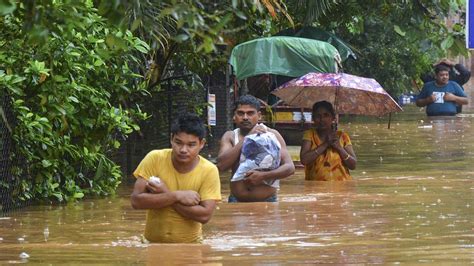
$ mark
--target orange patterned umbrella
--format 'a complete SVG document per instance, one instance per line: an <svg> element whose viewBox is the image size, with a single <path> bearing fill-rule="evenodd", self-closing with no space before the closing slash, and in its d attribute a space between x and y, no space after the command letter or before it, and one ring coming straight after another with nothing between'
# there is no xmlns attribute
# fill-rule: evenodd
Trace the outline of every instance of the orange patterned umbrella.
<svg viewBox="0 0 474 266"><path fill-rule="evenodd" d="M324 100L332 103L335 109L338 114L354 114L361 115L382 116L388 113L402 111L402 109L386 91L381 86L375 79L361 77L344 73L309 73L301 77L294 79L284 84L276 89L272 93L289 105L300 107L311 108L315 102Z"/></svg>

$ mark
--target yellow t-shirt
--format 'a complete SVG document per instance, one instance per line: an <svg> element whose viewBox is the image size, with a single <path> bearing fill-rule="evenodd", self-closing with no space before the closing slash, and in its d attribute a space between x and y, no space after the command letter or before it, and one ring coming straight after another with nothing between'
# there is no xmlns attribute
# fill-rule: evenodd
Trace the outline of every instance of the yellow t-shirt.
<svg viewBox="0 0 474 266"><path fill-rule="evenodd" d="M138 166L133 175L137 178L142 177L147 179L153 176L159 177L166 185L170 191L185 190L193 190L200 194L201 201L210 200L221 200L220 180L218 170L216 166L204 158L199 156L200 160L197 166L190 172L182 174L175 170L171 159L172 149L164 149L162 150L154 150L148 153ZM146 239L153 242L170 243L196 243L202 241L202 224L198 222L184 217L179 214L170 206L162 209L151 209L147 211L145 234Z"/></svg>
<svg viewBox="0 0 474 266"><path fill-rule="evenodd" d="M329 147L324 153L318 156L314 162L305 166L305 180L330 181L337 181L352 180L348 168L344 166L343 162L338 152ZM316 149L322 143L315 129L309 129L304 132L303 140L311 141L311 150ZM348 135L348 134L341 131L337 132L341 146L345 147L352 144Z"/></svg>

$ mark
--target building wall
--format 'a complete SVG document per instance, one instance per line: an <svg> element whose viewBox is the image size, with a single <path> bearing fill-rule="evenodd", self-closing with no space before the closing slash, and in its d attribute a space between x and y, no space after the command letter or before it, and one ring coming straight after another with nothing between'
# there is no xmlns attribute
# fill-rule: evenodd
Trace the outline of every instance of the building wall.
<svg viewBox="0 0 474 266"><path fill-rule="evenodd" d="M467 106L463 106L463 113L468 112L474 112L474 75L473 71L474 63L474 50L470 50L468 58L460 57L453 59L453 61L463 64L466 68L471 70L471 78L463 87L469 99L469 103ZM457 23L465 24L464 17L465 16L461 16L462 12L456 12L452 16L445 20L447 27L450 28Z"/></svg>
<svg viewBox="0 0 474 266"><path fill-rule="evenodd" d="M467 106L463 107L463 112L474 112L474 71L473 67L474 65L474 51L470 51L470 57L468 58L461 57L457 60L456 61L462 64L467 68L471 70L472 76L471 74L471 79L463 86L467 95L469 99L469 103Z"/></svg>

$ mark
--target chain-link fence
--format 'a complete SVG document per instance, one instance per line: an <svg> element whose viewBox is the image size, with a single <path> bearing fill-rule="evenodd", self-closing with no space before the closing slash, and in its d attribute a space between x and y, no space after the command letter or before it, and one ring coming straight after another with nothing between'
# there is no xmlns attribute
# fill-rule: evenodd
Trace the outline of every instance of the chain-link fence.
<svg viewBox="0 0 474 266"><path fill-rule="evenodd" d="M201 110L201 117L203 121L207 121L207 98L209 93L215 94L216 98L216 126L209 126L208 131L207 144L200 154L212 160L216 155L218 147L218 141L226 130L231 127L227 113L229 102L225 76L217 74L212 77L204 79L204 88L198 89L193 89L186 86L191 76L186 76L162 81L161 86L161 91L153 93L149 101L145 103L144 111L151 117L140 124L140 131L133 134L126 140L122 142L122 146L113 159L122 167L123 175L129 178L139 163L148 152L154 149L170 148L170 127L171 123L177 116L180 112ZM123 180L132 182L135 180L126 178Z"/></svg>
<svg viewBox="0 0 474 266"><path fill-rule="evenodd" d="M12 172L16 168L25 168L27 167L24 159L20 158L14 158L15 154L15 147L12 135L16 123L12 108L12 100L10 96L3 91L1 96L0 117L0 130L1 134L0 139L1 154L0 163L0 216L2 216L8 212L27 205L31 202L19 200L16 196L17 192L20 190L21 180L13 178ZM24 176L23 179L32 178L29 176Z"/></svg>

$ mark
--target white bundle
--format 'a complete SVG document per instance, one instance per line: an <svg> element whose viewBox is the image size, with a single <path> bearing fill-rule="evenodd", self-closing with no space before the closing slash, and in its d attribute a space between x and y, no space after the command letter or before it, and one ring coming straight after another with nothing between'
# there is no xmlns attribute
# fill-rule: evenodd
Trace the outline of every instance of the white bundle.
<svg viewBox="0 0 474 266"><path fill-rule="evenodd" d="M149 179L149 182L157 184L160 184L161 183L161 179L160 178L155 176L151 176Z"/></svg>

